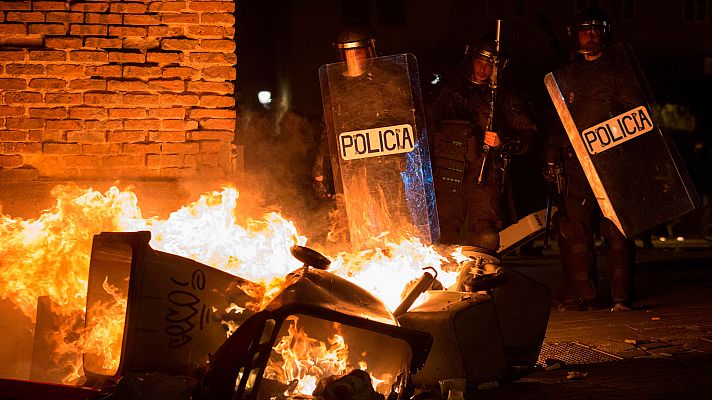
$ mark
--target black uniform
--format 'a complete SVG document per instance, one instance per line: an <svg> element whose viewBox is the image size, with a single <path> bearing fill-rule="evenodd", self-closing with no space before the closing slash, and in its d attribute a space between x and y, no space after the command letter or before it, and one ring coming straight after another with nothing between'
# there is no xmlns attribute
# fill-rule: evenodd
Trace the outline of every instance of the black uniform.
<svg viewBox="0 0 712 400"><path fill-rule="evenodd" d="M575 154L570 142L562 131L552 135L545 157L548 163L557 163L561 166L565 182L564 190L554 222L558 232L559 248L567 284L566 290L560 300L564 303L586 304L597 298L594 236L597 230L605 239L607 260L609 265L611 299L614 303L631 304L633 300L633 263L635 246L632 239L627 239L613 222L603 216L582 167ZM634 81L634 77L626 78L623 73L628 70L616 64L615 60L607 56L605 50L600 57L592 61L581 60L571 65L559 74L558 79L576 83L564 95L569 111L574 115L578 129L585 129L631 109L642 102L639 93L630 83Z"/></svg>
<svg viewBox="0 0 712 400"><path fill-rule="evenodd" d="M464 78L445 84L428 109L428 125L433 134L435 144L431 146L433 162L437 165L443 154L437 139L442 121L451 120L468 121L472 127L471 134L467 139L464 173L464 177L460 188L454 191L451 186L446 186L434 170L435 185L441 233L441 242L477 246L497 251L499 247L499 236L498 231L501 227L502 177L503 156L521 154L529 148L532 142L536 127L524 111L523 103L505 88L499 88L496 95L493 130L499 135L502 145L489 151L487 157L486 172L481 183L477 183L482 163L482 151L484 134L490 117L491 92L487 84L477 85ZM467 233L462 235L466 220L469 228Z"/></svg>

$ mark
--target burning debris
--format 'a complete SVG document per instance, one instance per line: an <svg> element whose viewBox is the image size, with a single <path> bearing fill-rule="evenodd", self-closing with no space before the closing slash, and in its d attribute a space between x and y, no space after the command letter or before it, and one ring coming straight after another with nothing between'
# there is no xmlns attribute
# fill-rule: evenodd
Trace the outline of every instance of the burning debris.
<svg viewBox="0 0 712 400"><path fill-rule="evenodd" d="M0 215L2 267L0 271L0 299L10 302L27 317L32 335L47 337L45 358L56 370L41 380L78 388L97 385L117 395L134 391L142 382L183 377L185 392L194 398L245 398L298 398L302 395L336 399L345 390L368 398L404 398L416 373L424 367L435 333L406 322L412 316L400 298L404 288L413 285L431 298L454 292L427 289L453 286L458 274L453 249L428 246L415 239L383 240L383 246L351 253L341 252L327 258L305 247L307 240L292 223L277 213L267 213L260 219L239 217L237 190L230 188L202 195L198 201L171 214L167 220L143 218L134 193L113 188L105 193L71 187L56 188L57 205L34 220L22 220ZM21 367L35 362L35 354L32 361L2 360L20 366L2 378L29 379ZM489 304L481 307L500 312L492 303L495 296L491 291L480 295L470 293L450 305L472 297ZM39 298L45 298L55 325L40 325ZM505 332L500 359L502 375L508 362L508 338ZM416 279L423 274L423 267L429 267L430 285L418 285ZM396 319L391 311L401 305L402 318ZM422 312L422 298L410 309ZM536 347L536 341L524 340L523 347ZM459 376L437 376L446 378L471 378L461 371ZM487 331L499 332L497 320ZM433 383L420 377L424 385Z"/></svg>
<svg viewBox="0 0 712 400"><path fill-rule="evenodd" d="M384 400L384 396L374 390L371 381L371 376L363 370L356 369L342 376L333 376L320 381L320 384L314 392L315 396L320 397L326 400L355 399L374 400Z"/></svg>
<svg viewBox="0 0 712 400"><path fill-rule="evenodd" d="M263 399L309 395L322 392L326 395L348 389L363 395L363 383L358 384L357 376L368 376L368 395L395 396L406 391L410 374L420 369L425 361L432 339L429 334L402 327L384 304L370 293L349 281L324 270L329 264L328 259L308 248L294 245L292 252L305 265L287 276L282 290L259 314L247 321L216 352L215 362L225 368L212 368L208 374L209 392L231 393L237 377L236 398ZM262 321L255 330L255 320ZM233 371L226 378L225 371Z"/></svg>

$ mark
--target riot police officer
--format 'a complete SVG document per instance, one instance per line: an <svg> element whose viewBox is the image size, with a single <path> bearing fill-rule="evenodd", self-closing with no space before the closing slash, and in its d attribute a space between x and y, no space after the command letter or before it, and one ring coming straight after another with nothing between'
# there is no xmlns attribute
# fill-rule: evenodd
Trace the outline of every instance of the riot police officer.
<svg viewBox="0 0 712 400"><path fill-rule="evenodd" d="M347 75L354 77L363 73L363 60L377 56L375 34L372 28L368 23L361 21L351 21L342 28L337 35L333 45L338 54L339 60L347 64ZM331 198L333 190L328 183L328 178L332 173L330 164L328 160L329 154L326 131L322 129L321 140L315 162L312 169L313 187L318 198Z"/></svg>
<svg viewBox="0 0 712 400"><path fill-rule="evenodd" d="M562 132L551 137L545 156L547 164L544 173L546 180L564 182L559 207L553 221L558 233L559 250L566 281L564 289L560 296L560 310L596 310L611 302L611 311L631 310L633 302L633 263L635 246L632 239L627 239L612 221L603 217L584 171L575 154L570 141ZM577 53L576 65L571 65L570 74L585 77L577 87L566 94L567 105L573 114L577 115L583 125L591 126L598 122L594 119L598 110L605 109L616 115L638 103L637 95L630 91L626 91L626 85L621 83L614 65L607 61L605 50L611 39L610 22L604 13L597 9L584 9L576 14L573 24L568 29L573 51ZM602 298L597 287L595 236L597 232L605 239L605 249L609 270L610 298Z"/></svg>
<svg viewBox="0 0 712 400"><path fill-rule="evenodd" d="M406 140L414 148L414 102L407 68L389 58L376 59L375 40L371 26L365 23L351 22L340 32L334 44L343 62L321 68L322 98L324 102L324 119L328 139L336 193L344 195L337 198L337 204L346 214L351 245L357 248L379 242L385 233L395 236L406 236L421 233L420 227L412 221L406 183L411 183L404 173L408 167L409 154L376 150L377 139L366 138L362 132L370 130L386 129L384 134L395 135L381 141L384 146L394 145L401 149L406 149L405 143L396 143L391 140ZM346 156L347 150L360 152L356 157ZM358 145L359 138L369 143L366 148ZM410 120L407 128L396 127ZM351 138L350 134L356 134L356 139ZM345 137L352 141L347 145ZM323 146L328 140L322 138Z"/></svg>
<svg viewBox="0 0 712 400"><path fill-rule="evenodd" d="M434 177L442 243L474 246L496 252L499 247L499 231L502 227L502 201L506 170L510 155L525 153L532 143L536 127L525 111L523 103L510 91L500 85L495 85L507 61L497 49L495 38L483 35L476 38L465 46L463 66L461 76L444 84L428 108L428 126L433 138L431 147ZM463 246L463 255L468 250Z"/></svg>

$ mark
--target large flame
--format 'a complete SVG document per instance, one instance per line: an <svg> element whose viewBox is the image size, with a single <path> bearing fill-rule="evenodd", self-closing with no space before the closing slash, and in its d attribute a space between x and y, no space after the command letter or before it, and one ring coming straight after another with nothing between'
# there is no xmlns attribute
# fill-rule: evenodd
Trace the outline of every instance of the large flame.
<svg viewBox="0 0 712 400"><path fill-rule="evenodd" d="M48 296L57 305L70 314L84 309L91 245L93 236L103 231L124 230L122 221L142 219L135 194L112 188L103 194L92 190L85 190L72 186L54 188L52 195L57 198L55 206L34 220L14 219L6 215L0 215L0 299L10 298L28 317L34 320L38 296Z"/></svg>
<svg viewBox="0 0 712 400"><path fill-rule="evenodd" d="M329 340L328 344L309 337L302 328L298 327L298 317L292 316L288 318L288 333L279 340L274 347L274 352L283 359L276 362L271 360L265 371L265 377L287 383L296 381L296 386L292 392L311 395L320 379L345 374L350 366L347 362L349 354L348 346L340 333L339 324L334 324L334 334Z"/></svg>
<svg viewBox="0 0 712 400"><path fill-rule="evenodd" d="M39 297L47 295L62 315L73 316L85 312L89 260L93 236L104 231L127 231L148 230L152 233L151 248L189 258L263 285L268 299L278 289L283 277L301 264L291 256L289 249L295 244L306 245L308 238L299 234L295 224L277 213L268 213L259 218L237 218L238 191L234 188L203 194L197 201L174 212L166 220L143 218L134 192L113 187L103 193L73 186L57 186L52 193L57 203L36 219L22 219L0 214L0 299L9 299L28 317L34 321ZM401 292L408 282L419 277L424 267L434 267L438 272L438 278L446 287L455 280L455 272L444 271L442 267L447 259L433 248L413 239L389 241L385 235L382 239L383 247L355 253L326 254L333 262L330 270L377 294L392 310L399 304ZM59 340L63 354L74 353L78 367L81 353L89 349L102 356L107 370L116 366L120 350L119 332L111 332L113 318L121 317L126 304L115 288L104 287L116 301L104 305L106 312L106 322L86 328L77 341ZM323 360L323 355L306 352L299 357L312 357ZM76 371L69 380L79 377ZM316 366L321 361L311 360Z"/></svg>

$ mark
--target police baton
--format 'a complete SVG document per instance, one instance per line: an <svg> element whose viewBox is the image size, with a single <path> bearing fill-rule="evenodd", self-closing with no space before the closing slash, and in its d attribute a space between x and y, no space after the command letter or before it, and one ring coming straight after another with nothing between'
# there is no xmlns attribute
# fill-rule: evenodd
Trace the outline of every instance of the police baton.
<svg viewBox="0 0 712 400"><path fill-rule="evenodd" d="M487 131L492 131L493 127L494 113L498 80L500 57L499 59L500 47L501 25L502 20L498 19L496 24L495 53L494 61L492 64L492 71L490 77L490 110L487 127ZM490 148L490 145L484 144L482 148L482 162L479 175L478 174L477 183L481 184L484 174L486 164Z"/></svg>
<svg viewBox="0 0 712 400"><path fill-rule="evenodd" d="M482 161L480 171L477 179L477 183L480 185L483 179L485 167L490 148L490 146L486 144L484 144L482 148Z"/></svg>

